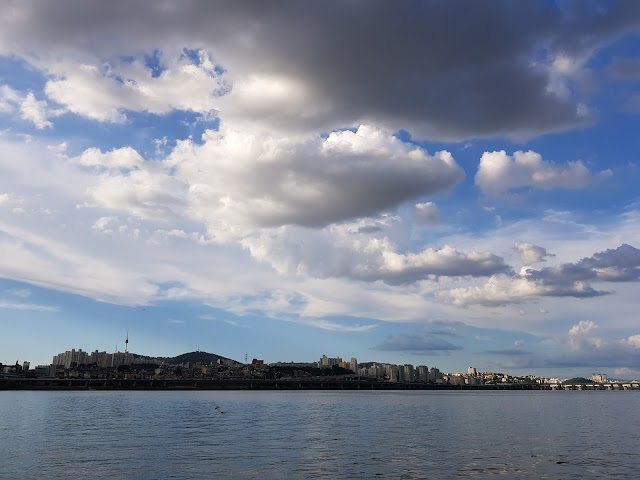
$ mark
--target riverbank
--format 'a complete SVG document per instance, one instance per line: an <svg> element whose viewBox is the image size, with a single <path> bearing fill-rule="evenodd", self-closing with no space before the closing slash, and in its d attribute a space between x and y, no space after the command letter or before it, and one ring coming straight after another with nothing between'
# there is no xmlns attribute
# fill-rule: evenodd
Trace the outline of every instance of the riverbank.
<svg viewBox="0 0 640 480"><path fill-rule="evenodd" d="M225 379L219 380L203 379L61 379L41 378L37 379L21 378L0 378L0 390L550 390L555 389L578 390L640 390L637 386L617 384L599 388L576 385L555 386L536 384L506 384L462 385L386 382L366 380L316 379L281 379L277 380L261 379Z"/></svg>

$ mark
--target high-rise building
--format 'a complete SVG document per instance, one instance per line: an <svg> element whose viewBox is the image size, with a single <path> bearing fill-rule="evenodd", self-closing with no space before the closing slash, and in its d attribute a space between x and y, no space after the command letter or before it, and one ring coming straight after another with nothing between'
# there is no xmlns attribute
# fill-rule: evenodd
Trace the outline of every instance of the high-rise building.
<svg viewBox="0 0 640 480"><path fill-rule="evenodd" d="M422 383L427 383L429 380L429 370L428 366L422 365L421 365L417 367L417 380Z"/></svg>
<svg viewBox="0 0 640 480"><path fill-rule="evenodd" d="M414 380L414 368L412 364L405 364L403 367L403 378L404 382L413 382Z"/></svg>
<svg viewBox="0 0 640 480"><path fill-rule="evenodd" d="M61 353L53 357L52 362L53 365L63 365L65 369L69 369L72 366L85 365L89 363L89 358L88 354L81 349L77 350L73 349L72 350Z"/></svg>
<svg viewBox="0 0 640 480"><path fill-rule="evenodd" d="M386 365L385 367L387 380L391 382L397 382L401 381L401 373L400 375L401 370L399 369L397 365Z"/></svg>
<svg viewBox="0 0 640 480"><path fill-rule="evenodd" d="M325 368L340 364L342 362L342 358L338 357L328 357L324 354L320 359L320 360L319 364L321 368Z"/></svg>
<svg viewBox="0 0 640 480"><path fill-rule="evenodd" d="M357 374L358 372L358 363L356 358L354 357L352 357L350 363L350 368L353 372Z"/></svg>
<svg viewBox="0 0 640 480"><path fill-rule="evenodd" d="M468 370L468 375L473 375L474 377L477 373L476 368L474 367L469 367Z"/></svg>

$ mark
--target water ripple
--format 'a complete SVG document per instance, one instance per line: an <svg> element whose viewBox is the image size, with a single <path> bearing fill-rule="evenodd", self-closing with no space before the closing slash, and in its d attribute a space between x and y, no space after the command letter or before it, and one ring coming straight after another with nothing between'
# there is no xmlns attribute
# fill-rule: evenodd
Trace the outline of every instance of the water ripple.
<svg viewBox="0 0 640 480"><path fill-rule="evenodd" d="M0 479L161 478L308 479L345 478L432 479L447 478L475 478L554 479L637 478L640 461L637 447L640 443L639 393L633 392L171 392L3 392L0 413Z"/></svg>

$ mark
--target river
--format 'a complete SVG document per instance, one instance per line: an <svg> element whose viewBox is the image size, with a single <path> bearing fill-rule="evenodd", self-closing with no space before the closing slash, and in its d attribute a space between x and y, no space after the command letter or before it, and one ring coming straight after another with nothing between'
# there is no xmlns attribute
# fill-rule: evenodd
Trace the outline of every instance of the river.
<svg viewBox="0 0 640 480"><path fill-rule="evenodd" d="M246 391L128 391L0 391L0 479L73 479L102 478L119 479L210 478L233 479L392 478L396 479L489 478L571 479L640 478L640 392L532 391L521 392L451 391Z"/></svg>

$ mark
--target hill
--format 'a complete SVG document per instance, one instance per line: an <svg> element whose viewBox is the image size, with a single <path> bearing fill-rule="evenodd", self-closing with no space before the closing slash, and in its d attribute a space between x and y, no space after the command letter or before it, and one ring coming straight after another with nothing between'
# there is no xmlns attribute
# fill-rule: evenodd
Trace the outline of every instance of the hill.
<svg viewBox="0 0 640 480"><path fill-rule="evenodd" d="M226 363L237 364L241 363L234 360L219 355L201 351L196 351L182 354L174 357L154 357L156 360L170 364L193 363L197 363L199 362L205 364L216 363L220 360Z"/></svg>
<svg viewBox="0 0 640 480"><path fill-rule="evenodd" d="M580 377L576 377L564 381L563 384L569 385L592 384L597 383L592 380Z"/></svg>

